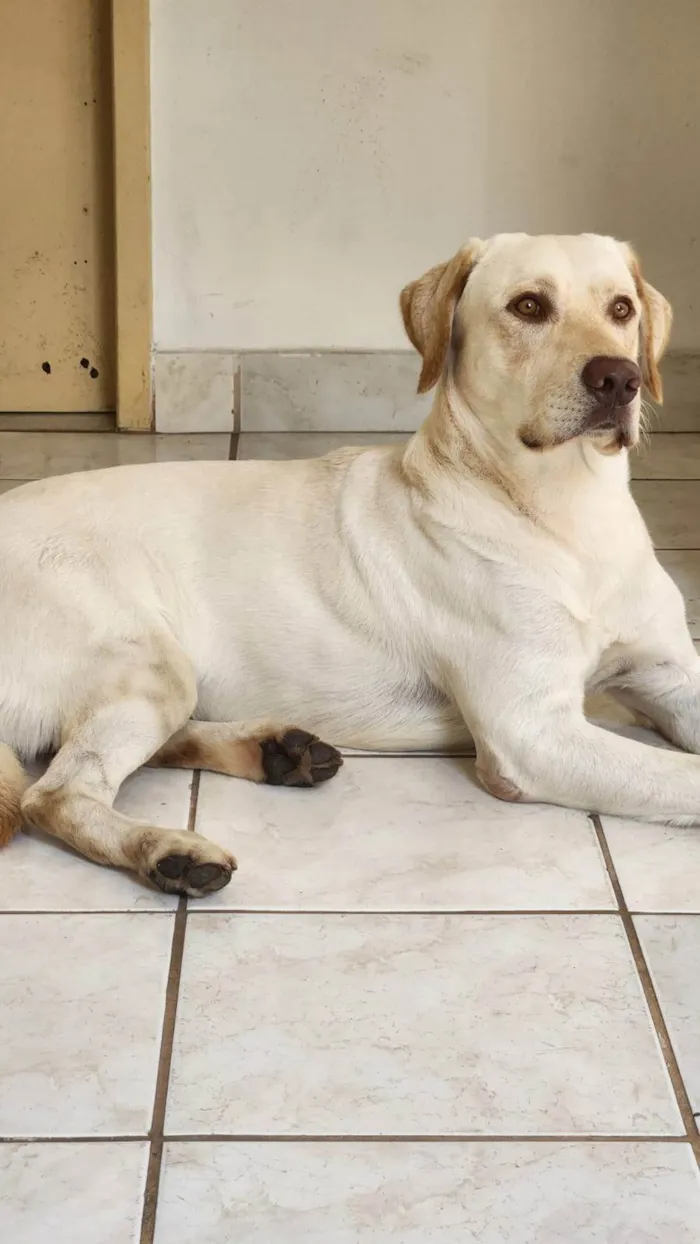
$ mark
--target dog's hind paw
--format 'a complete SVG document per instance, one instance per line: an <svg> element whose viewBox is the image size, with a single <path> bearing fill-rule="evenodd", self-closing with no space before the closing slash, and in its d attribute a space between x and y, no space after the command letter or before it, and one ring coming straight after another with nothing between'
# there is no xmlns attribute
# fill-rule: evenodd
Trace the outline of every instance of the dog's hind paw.
<svg viewBox="0 0 700 1244"><path fill-rule="evenodd" d="M333 747L321 741L315 735L295 727L261 741L262 760L265 779L269 784L296 787L310 787L329 780L337 773L343 762L340 753Z"/></svg>

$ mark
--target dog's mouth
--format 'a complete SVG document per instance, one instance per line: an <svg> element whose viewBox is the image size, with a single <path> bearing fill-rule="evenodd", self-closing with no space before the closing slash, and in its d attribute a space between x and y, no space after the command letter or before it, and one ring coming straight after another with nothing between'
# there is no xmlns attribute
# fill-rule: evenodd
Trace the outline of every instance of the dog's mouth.
<svg viewBox="0 0 700 1244"><path fill-rule="evenodd" d="M521 443L530 450L539 451L552 449L583 437L590 439L599 451L607 454L634 447L638 439L638 415L629 407L596 406L579 421L558 434L542 436L536 428L528 427L521 429L519 435Z"/></svg>
<svg viewBox="0 0 700 1244"><path fill-rule="evenodd" d="M520 441L527 449L538 452L554 449L559 446L584 438L590 441L598 451L604 454L610 454L636 446L639 436L639 410L637 401L621 404L594 401L590 406L576 409L576 402L567 417L560 405L556 412L556 418L549 417L550 427L537 420L520 428L518 433Z"/></svg>
<svg viewBox="0 0 700 1244"><path fill-rule="evenodd" d="M585 416L578 434L605 441L607 451L634 447L638 438L638 414L631 403L626 405L611 405L596 404Z"/></svg>

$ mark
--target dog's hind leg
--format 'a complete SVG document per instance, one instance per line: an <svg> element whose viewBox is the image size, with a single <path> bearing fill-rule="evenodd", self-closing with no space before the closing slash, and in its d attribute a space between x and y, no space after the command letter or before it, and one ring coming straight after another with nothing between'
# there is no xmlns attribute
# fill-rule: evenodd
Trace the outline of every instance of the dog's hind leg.
<svg viewBox="0 0 700 1244"><path fill-rule="evenodd" d="M187 659L171 638L158 635L151 641L116 647L93 666L102 670L103 680L83 702L80 713L64 725L62 746L44 776L24 793L20 807L27 820L96 862L132 870L164 890L199 897L226 886L236 865L232 857L214 844L192 832L172 831L137 822L115 812L111 806L122 781L144 763L189 718L196 700L195 677Z"/></svg>
<svg viewBox="0 0 700 1244"><path fill-rule="evenodd" d="M314 735L297 727L280 728L268 723L222 723L191 721L174 735L151 759L151 765L206 769L257 782L296 787L310 787L326 781L335 775L342 764L342 757L336 749L321 741Z"/></svg>
<svg viewBox="0 0 700 1244"><path fill-rule="evenodd" d="M0 847L6 845L20 829L22 824L21 801L22 796L30 784L30 779L22 767L13 750L4 744L0 744Z"/></svg>

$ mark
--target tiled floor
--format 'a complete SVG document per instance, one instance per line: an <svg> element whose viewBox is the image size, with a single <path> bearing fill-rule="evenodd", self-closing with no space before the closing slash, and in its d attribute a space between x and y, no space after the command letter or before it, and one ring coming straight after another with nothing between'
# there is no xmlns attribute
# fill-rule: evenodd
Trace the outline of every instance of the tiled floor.
<svg viewBox="0 0 700 1244"><path fill-rule="evenodd" d="M9 951L0 961L0 1236L14 1244L599 1244L700 1244L700 1141L693 1112L700 1114L700 833L496 802L478 787L470 758L429 757L349 757L338 780L313 792L262 788L208 774L142 771L125 784L118 806L161 825L196 828L239 854L240 869L229 888L199 903L179 904L119 873L90 864L31 832L3 852L0 921ZM663 549L663 561L685 591L695 636L700 626L700 433L658 434L635 464L635 490ZM77 433L0 432L0 489L47 474L158 457L228 457L228 436L133 438ZM322 454L334 444L386 438L250 433L233 439L240 457Z"/></svg>

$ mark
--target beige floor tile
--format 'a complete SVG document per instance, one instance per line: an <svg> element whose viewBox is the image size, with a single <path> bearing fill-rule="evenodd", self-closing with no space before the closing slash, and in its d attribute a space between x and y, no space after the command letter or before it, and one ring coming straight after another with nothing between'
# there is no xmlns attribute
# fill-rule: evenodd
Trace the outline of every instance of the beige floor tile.
<svg viewBox="0 0 700 1244"><path fill-rule="evenodd" d="M681 1121L644 1003L623 927L617 916L230 915L200 912L189 917L166 1124L168 1134L323 1135L678 1135Z"/></svg>
<svg viewBox="0 0 700 1244"><path fill-rule="evenodd" d="M700 396L700 385L698 385L695 398L685 400L681 398L664 401L664 405L654 411L650 423L653 432L670 433L700 432Z"/></svg>
<svg viewBox="0 0 700 1244"><path fill-rule="evenodd" d="M252 432L240 434L237 459L285 460L318 457L343 447L358 446L405 444L408 439L408 433L378 433L374 432L356 433L259 433Z"/></svg>
<svg viewBox="0 0 700 1244"><path fill-rule="evenodd" d="M658 549L700 549L700 482L685 480L681 481L633 481L632 491L650 531L654 543Z"/></svg>
<svg viewBox="0 0 700 1244"><path fill-rule="evenodd" d="M672 434L654 433L631 456L630 461L632 478L655 480L684 479L700 480L700 433L678 433Z"/></svg>
<svg viewBox="0 0 700 1244"><path fill-rule="evenodd" d="M696 828L680 828L613 817L603 817L602 822L618 876L628 906L635 912L681 912L700 913L700 831Z"/></svg>
<svg viewBox="0 0 700 1244"><path fill-rule="evenodd" d="M11 431L24 433L33 432L88 432L95 433L114 432L116 428L116 418L114 414L104 413L25 413L15 414L7 412L0 412L0 432Z"/></svg>
<svg viewBox="0 0 700 1244"><path fill-rule="evenodd" d="M697 396L693 399L665 401L663 407L656 410L651 421L651 426L654 431L673 433L674 432L700 432L700 400ZM700 385L696 391L700 394Z"/></svg>
<svg viewBox="0 0 700 1244"><path fill-rule="evenodd" d="M147 1143L76 1143L59 1144L8 1143L0 1145L0 1239L13 1244L136 1244L139 1233L148 1151Z"/></svg>
<svg viewBox="0 0 700 1244"><path fill-rule="evenodd" d="M644 915L635 917L635 923L693 1111L700 1112L700 991L698 987L698 965L700 961L700 917L693 915Z"/></svg>
<svg viewBox="0 0 700 1244"><path fill-rule="evenodd" d="M700 353L678 353L674 351L666 355L662 362L661 369L664 393L664 403L657 413L657 421L655 425L660 430L691 430L700 431Z"/></svg>
<svg viewBox="0 0 700 1244"><path fill-rule="evenodd" d="M0 960L0 1135L9 1138L145 1135L150 1125L163 1020L165 989L172 941L173 919L169 914L134 913L115 915L1 915L0 927L5 953Z"/></svg>
<svg viewBox="0 0 700 1244"><path fill-rule="evenodd" d="M240 867L231 885L207 901L207 907L371 911L614 908L614 902L590 820L584 813L534 805L507 805L489 796L476 781L473 762L441 758L349 758L335 779L311 792L239 783L218 775L202 774L197 813L197 831L235 852Z"/></svg>
<svg viewBox="0 0 700 1244"><path fill-rule="evenodd" d="M0 480L25 480L120 465L155 461L224 459L228 458L230 439L226 434L162 435L130 435L82 433L38 433L0 432Z"/></svg>
<svg viewBox="0 0 700 1244"><path fill-rule="evenodd" d="M700 1215L700 1186L690 1146L653 1143L416 1143L205 1143L166 1146L154 1244L281 1244L469 1244L662 1244L697 1244Z"/></svg>
<svg viewBox="0 0 700 1244"><path fill-rule="evenodd" d="M660 562L674 580L684 596L689 627L692 637L700 639L700 551L686 550L661 550L658 555Z"/></svg>
<svg viewBox="0 0 700 1244"><path fill-rule="evenodd" d="M164 894L127 872L100 866L80 856L55 839L34 830L27 830L6 847L2 856L2 887L0 891L0 911L98 911L173 910L177 905L177 898ZM144 823L171 829L187 829L192 775L189 771L143 769L128 779L120 790L115 806L120 811Z"/></svg>

